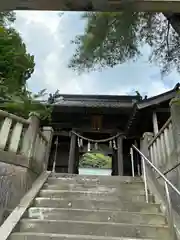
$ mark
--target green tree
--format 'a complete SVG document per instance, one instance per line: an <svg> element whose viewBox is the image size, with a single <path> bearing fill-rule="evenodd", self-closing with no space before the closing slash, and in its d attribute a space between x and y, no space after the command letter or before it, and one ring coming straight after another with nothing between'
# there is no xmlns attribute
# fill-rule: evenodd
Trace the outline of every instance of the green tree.
<svg viewBox="0 0 180 240"><path fill-rule="evenodd" d="M44 104L39 101L47 94L45 88L37 94L34 94L27 89L27 81L31 76L34 70L35 64L34 60L34 56L28 53L25 45L20 35L12 26L12 24L15 20L15 16L14 12L0 12L0 108L10 112L21 116L27 118L31 111L38 112L42 119L50 117L52 109L48 102Z"/></svg>
<svg viewBox="0 0 180 240"><path fill-rule="evenodd" d="M105 156L105 155L99 152L100 153L94 152L90 152L92 153L87 153L83 155L81 159L80 158L79 166L83 168L83 167L86 168L111 168L111 158L109 156Z"/></svg>
<svg viewBox="0 0 180 240"><path fill-rule="evenodd" d="M174 68L180 73L180 38L174 29L178 30L176 26L178 21L173 21L169 13L165 16L160 13L131 12L126 10L122 12L96 12L92 12L83 14L82 18L86 23L84 34L76 36L75 40L73 42L76 46L76 50L69 63L69 67L79 72L88 71L105 68L106 67L113 67L118 64L122 64L131 60L136 60L141 54L142 48L145 44L151 47L151 53L149 57L149 62L154 62L159 65L163 74L168 73Z"/></svg>
<svg viewBox="0 0 180 240"><path fill-rule="evenodd" d="M10 23L15 20L15 16L9 13L10 14L3 15L1 12L0 19L1 19L0 23L0 86L6 87L6 91L10 93L16 92L21 90L23 92L26 88L27 81L31 76L34 70L35 63L34 62L34 57L27 52L26 47L19 34L15 29L11 27ZM1 96L4 94L1 92Z"/></svg>
<svg viewBox="0 0 180 240"><path fill-rule="evenodd" d="M3 25L4 27L8 27L12 23L15 21L16 17L14 12L10 11L3 11L5 12L0 12L0 23L1 27Z"/></svg>
<svg viewBox="0 0 180 240"><path fill-rule="evenodd" d="M30 112L34 112L38 113L41 120L47 119L51 121L51 117L52 107L47 100L47 102L41 102L42 96L43 98L46 94L47 96L46 89L42 89L39 93L35 94L27 90L22 93L21 91L17 92L12 93L14 94L9 95L7 94L0 102L0 108L7 111L21 116L21 117L28 118L30 113Z"/></svg>

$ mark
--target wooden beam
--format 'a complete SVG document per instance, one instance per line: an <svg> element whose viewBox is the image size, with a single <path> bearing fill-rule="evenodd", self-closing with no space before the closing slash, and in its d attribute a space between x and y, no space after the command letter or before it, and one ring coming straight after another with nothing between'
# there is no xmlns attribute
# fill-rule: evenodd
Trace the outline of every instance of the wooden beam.
<svg viewBox="0 0 180 240"><path fill-rule="evenodd" d="M178 0L171 0L173 1L167 0L119 0L121 1L115 0L109 0L109 1L111 8L112 11L119 10L121 10L125 8L129 8L127 9L130 10L140 12L168 12L175 13L179 12L180 6L180 1Z"/></svg>
<svg viewBox="0 0 180 240"><path fill-rule="evenodd" d="M180 1L178 0L121 0L104 0L100 1L94 0L69 0L71 1L63 0L55 0L51 1L47 0L9 0L5 1L1 1L0 6L0 11L9 10L40 10L73 11L117 11L122 10L127 7L129 10L142 12L166 12L177 13L180 8Z"/></svg>
<svg viewBox="0 0 180 240"><path fill-rule="evenodd" d="M170 113L170 108L156 108L155 111L161 113Z"/></svg>
<svg viewBox="0 0 180 240"><path fill-rule="evenodd" d="M55 131L54 134L56 136L61 136L70 137L70 131Z"/></svg>
<svg viewBox="0 0 180 240"><path fill-rule="evenodd" d="M79 133L93 133L97 134L95 133L104 134L112 134L112 135L117 133L118 132L122 134L125 132L118 130L120 129L115 128L111 129L102 129L98 131L99 130L95 130L91 128L86 128L82 127L80 128L73 128L73 129ZM70 136L70 131L60 130L57 129L59 128L56 129L54 124L51 125L55 128L54 135L63 136ZM74 127L73 126L71 123L71 127L69 124L69 128L70 128Z"/></svg>

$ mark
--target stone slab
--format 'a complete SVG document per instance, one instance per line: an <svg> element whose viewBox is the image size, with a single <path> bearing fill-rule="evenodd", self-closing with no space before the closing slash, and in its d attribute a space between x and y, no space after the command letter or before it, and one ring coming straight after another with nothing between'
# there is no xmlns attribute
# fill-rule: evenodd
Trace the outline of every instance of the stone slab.
<svg viewBox="0 0 180 240"><path fill-rule="evenodd" d="M77 191L71 190L73 191L65 190L53 190L48 189L44 190L41 190L39 193L39 197L57 198L64 199L72 200L73 199L81 199L86 200L90 199L106 201L119 201L120 199L123 200L131 200L132 202L136 201L140 201L144 202L145 200L145 194L140 194L142 193L138 191L134 192L123 191L115 192L114 193L113 189L102 192L98 191L98 189L95 191ZM149 196L149 200L152 201L153 201L153 197L151 196Z"/></svg>
<svg viewBox="0 0 180 240"><path fill-rule="evenodd" d="M115 186L114 185L110 186L102 185L96 184L98 185L82 184L65 183L57 184L52 184L46 183L45 185L44 183L43 189L56 190L66 190L73 191L71 190L82 191L92 191L105 192L107 191L117 193L115 192L120 192L129 191L133 193L140 192L140 194L144 194L144 184L139 183L135 184L121 183L119 185Z"/></svg>
<svg viewBox="0 0 180 240"><path fill-rule="evenodd" d="M109 240L109 237L105 237L88 235L76 235L62 234L58 234L36 233L30 232L28 233L13 233L8 240ZM115 237L111 237L111 240L142 240L142 237L141 239L137 238L135 239L129 238ZM143 240L150 240L148 239L144 239L143 237Z"/></svg>
<svg viewBox="0 0 180 240"><path fill-rule="evenodd" d="M120 200L118 201L109 201L89 200L85 200L87 201L82 200L78 200L74 199L70 201L66 200L61 200L57 198L42 198L39 197L34 200L34 202L33 206L39 207L43 207L64 208L70 208L82 209L80 208L87 209L102 209L119 210L135 212L147 212L156 213L160 211L160 205L158 204L154 204L142 202L132 202Z"/></svg>
<svg viewBox="0 0 180 240"><path fill-rule="evenodd" d="M28 232L49 233L53 233L86 235L91 235L111 237L132 237L137 238L135 237L144 238L157 238L166 240L170 240L169 230L166 226L158 225L155 226L151 225L140 225L136 224L118 223L96 222L90 222L63 220L49 220L27 219L22 219L19 224L18 231L23 232Z"/></svg>
<svg viewBox="0 0 180 240"><path fill-rule="evenodd" d="M46 208L42 208L32 207L27 210L26 218L38 219L59 220L66 220L81 221L83 218L83 221L98 222L104 222L127 223L144 224L159 225L159 224L163 225L167 224L166 220L164 215L159 213L157 214L148 213L132 212L122 211L112 210L114 211L108 210L98 210L78 209L74 209Z"/></svg>

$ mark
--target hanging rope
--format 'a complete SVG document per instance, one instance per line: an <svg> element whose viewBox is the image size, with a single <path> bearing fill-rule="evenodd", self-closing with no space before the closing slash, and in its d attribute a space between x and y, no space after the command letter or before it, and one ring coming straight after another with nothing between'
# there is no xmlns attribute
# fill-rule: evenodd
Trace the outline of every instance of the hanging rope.
<svg viewBox="0 0 180 240"><path fill-rule="evenodd" d="M98 140L96 140L88 138L85 137L72 130L73 135L74 134L79 138L92 143L99 143L108 142L114 140L118 137L124 134L120 133L119 133L112 137L104 139Z"/></svg>
<svg viewBox="0 0 180 240"><path fill-rule="evenodd" d="M98 144L97 141L94 145L95 150L98 150Z"/></svg>
<svg viewBox="0 0 180 240"><path fill-rule="evenodd" d="M91 143L89 141L87 147L88 147L87 151L90 152L91 150Z"/></svg>

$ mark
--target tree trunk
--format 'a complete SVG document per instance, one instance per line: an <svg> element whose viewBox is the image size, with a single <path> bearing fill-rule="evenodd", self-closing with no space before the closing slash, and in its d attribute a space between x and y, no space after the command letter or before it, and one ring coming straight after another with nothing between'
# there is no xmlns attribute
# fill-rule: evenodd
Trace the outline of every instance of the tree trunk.
<svg viewBox="0 0 180 240"><path fill-rule="evenodd" d="M178 13L174 14L168 13L163 13L163 14L169 22L174 30L176 31L179 36L180 36L180 14Z"/></svg>

